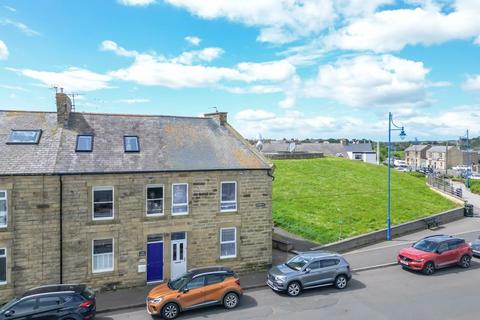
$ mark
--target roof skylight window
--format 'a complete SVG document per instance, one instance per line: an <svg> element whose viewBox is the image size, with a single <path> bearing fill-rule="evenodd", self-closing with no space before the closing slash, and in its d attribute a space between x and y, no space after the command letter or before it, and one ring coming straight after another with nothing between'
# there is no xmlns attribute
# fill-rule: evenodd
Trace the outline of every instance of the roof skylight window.
<svg viewBox="0 0 480 320"><path fill-rule="evenodd" d="M93 136L91 135L78 135L77 138L76 148L76 152L91 152L93 148Z"/></svg>
<svg viewBox="0 0 480 320"><path fill-rule="evenodd" d="M124 136L124 146L125 152L139 152L139 141L138 136Z"/></svg>
<svg viewBox="0 0 480 320"><path fill-rule="evenodd" d="M7 142L7 144L38 144L41 136L42 130L13 130L12 128L9 138Z"/></svg>

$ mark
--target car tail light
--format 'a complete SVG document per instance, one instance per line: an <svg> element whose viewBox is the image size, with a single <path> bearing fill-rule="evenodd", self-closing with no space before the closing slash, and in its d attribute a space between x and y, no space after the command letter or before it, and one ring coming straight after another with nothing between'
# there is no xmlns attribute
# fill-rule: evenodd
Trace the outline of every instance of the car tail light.
<svg viewBox="0 0 480 320"><path fill-rule="evenodd" d="M240 279L236 279L235 282L239 287L240 285Z"/></svg>
<svg viewBox="0 0 480 320"><path fill-rule="evenodd" d="M90 308L90 307L95 305L95 302L91 300L89 300L82 302L79 306L80 308L84 308L86 309Z"/></svg>

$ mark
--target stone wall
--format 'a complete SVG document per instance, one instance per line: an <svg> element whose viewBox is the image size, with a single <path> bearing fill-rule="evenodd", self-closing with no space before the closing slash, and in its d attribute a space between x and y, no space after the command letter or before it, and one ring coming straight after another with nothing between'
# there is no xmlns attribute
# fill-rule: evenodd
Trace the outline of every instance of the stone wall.
<svg viewBox="0 0 480 320"><path fill-rule="evenodd" d="M86 283L96 289L145 285L147 273L138 271L138 266L145 264L147 236L153 234L164 234L164 278L170 278L170 237L172 232L187 231L187 268L219 264L231 267L238 272L265 268L271 264L271 238L272 228L271 201L272 179L265 170L251 171L223 171L176 173L82 175L63 176L63 257L64 283ZM9 227L4 231L0 231L0 245L8 249L8 284L0 287L1 301L32 287L59 281L59 176L36 177L0 177L0 189L7 189L9 193ZM114 190L114 220L92 221L92 189L96 186L112 186ZM92 240L114 237L114 272L92 273ZM146 187L150 184L164 184L164 216L146 217ZM172 183L189 183L189 215L171 216L171 205ZM220 259L220 244L219 235L221 227L237 227L237 258ZM237 212L220 212L220 181L237 181Z"/></svg>
<svg viewBox="0 0 480 320"><path fill-rule="evenodd" d="M0 248L6 248L7 254L7 284L0 286L0 302L4 302L14 295L19 295L27 289L38 285L58 283L60 266L59 261L59 177L27 176L25 177L0 177L0 190L7 190L8 198L8 215L7 228L0 230Z"/></svg>
<svg viewBox="0 0 480 320"><path fill-rule="evenodd" d="M264 156L270 159L275 160L299 159L308 159L323 158L325 154L317 152L313 153L303 152L296 152L290 153L284 152L286 153L264 153Z"/></svg>

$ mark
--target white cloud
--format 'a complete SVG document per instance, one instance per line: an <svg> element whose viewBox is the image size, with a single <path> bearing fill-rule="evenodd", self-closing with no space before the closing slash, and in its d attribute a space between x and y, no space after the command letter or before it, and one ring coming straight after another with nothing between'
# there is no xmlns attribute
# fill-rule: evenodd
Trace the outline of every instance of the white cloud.
<svg viewBox="0 0 480 320"><path fill-rule="evenodd" d="M195 46L198 46L200 44L201 40L199 37L195 36L187 36L183 39L189 43Z"/></svg>
<svg viewBox="0 0 480 320"><path fill-rule="evenodd" d="M480 35L475 39L474 44L475 44L480 46Z"/></svg>
<svg viewBox="0 0 480 320"><path fill-rule="evenodd" d="M449 110L441 112L436 112L432 114L419 114L403 119L402 124L404 125L409 136L422 136L428 138L434 138L439 136L455 138L464 134L467 129L469 129L472 136L476 136L480 135L480 129L478 125L480 122L480 105L466 105L449 108Z"/></svg>
<svg viewBox="0 0 480 320"><path fill-rule="evenodd" d="M447 41L460 39L464 40L476 37L480 34L480 21L478 17L480 13L480 2L473 0L457 0L453 6L453 11L445 12L440 4L427 0L423 6L410 9L383 10L354 21L337 31L327 36L324 40L325 46L330 49L357 50L371 50L375 52L385 52L402 50L405 46L418 44L429 45L443 43Z"/></svg>
<svg viewBox="0 0 480 320"><path fill-rule="evenodd" d="M245 62L238 64L236 67L242 74L241 78L245 81L249 82L252 81L264 80L275 81L282 81L286 80L290 78L295 74L296 70L292 64L285 60L278 60L280 61L275 61L259 63Z"/></svg>
<svg viewBox="0 0 480 320"><path fill-rule="evenodd" d="M327 98L354 107L367 107L406 104L423 104L426 99L425 89L426 85L426 76L429 70L424 67L423 63L399 58L389 55L375 56L369 54L348 59L342 59L333 64L319 66L318 77L306 83L305 96Z"/></svg>
<svg viewBox="0 0 480 320"><path fill-rule="evenodd" d="M281 87L274 85L252 85L254 86L234 87L223 87L224 90L230 92L230 93L241 94L266 94L279 93L284 91Z"/></svg>
<svg viewBox="0 0 480 320"><path fill-rule="evenodd" d="M105 50L109 50L121 55L127 55L135 58L133 64L128 67L110 72L110 75L116 78L127 81L133 81L139 84L157 86L163 86L171 88L200 87L219 85L223 81L237 81L249 83L260 81L280 82L286 80L294 75L296 71L294 66L288 62L284 60L256 63L250 62L246 62L238 64L234 67L219 67L199 65L194 65L193 62L197 61L209 61L219 56L224 51L219 48L207 48L203 50L186 52L177 57L172 59L168 59L163 56L132 51L127 50L110 41L100 47Z"/></svg>
<svg viewBox="0 0 480 320"><path fill-rule="evenodd" d="M5 5L3 7L9 11L12 12L16 12L17 10L13 7Z"/></svg>
<svg viewBox="0 0 480 320"><path fill-rule="evenodd" d="M225 18L232 21L240 22L249 26L257 26L261 27L261 32L258 38L259 41L279 43L284 43L312 33L320 31L332 24L335 17L332 0L265 0L261 1L253 0L245 0L241 1L233 0L211 0L207 1L189 0L166 0L164 1L174 6L186 9L191 13L205 19Z"/></svg>
<svg viewBox="0 0 480 320"><path fill-rule="evenodd" d="M245 137L254 137L259 133L268 138L295 137L301 138L306 137L319 137L321 136L335 134L342 122L332 117L326 116L308 116L298 111L288 111L281 115L276 115L270 112L263 110L255 110L247 109L239 112L234 118L236 126Z"/></svg>
<svg viewBox="0 0 480 320"><path fill-rule="evenodd" d="M235 115L235 119L239 121L259 121L273 119L277 116L274 113L259 109L246 109L239 112Z"/></svg>
<svg viewBox="0 0 480 320"><path fill-rule="evenodd" d="M135 98L131 99L120 99L115 102L121 103L125 103L130 105L135 104L147 103L150 102L150 99L140 98Z"/></svg>
<svg viewBox="0 0 480 320"><path fill-rule="evenodd" d="M181 64L185 64L189 65L195 62L202 62L200 61L210 62L220 57L224 53L224 49L213 47L209 47L211 48L206 48L201 50L184 52L176 58L172 59L172 62L177 62Z"/></svg>
<svg viewBox="0 0 480 320"><path fill-rule="evenodd" d="M0 19L0 25L7 26L12 26L14 27L25 34L29 36L37 36L41 34L39 32L32 29L25 24L20 22L15 21L8 19Z"/></svg>
<svg viewBox="0 0 480 320"><path fill-rule="evenodd" d="M118 44L113 41L109 40L106 40L101 43L100 48L101 51L111 51L120 56L129 57L134 57L138 55L138 52L134 51L129 51L119 46L118 45Z"/></svg>
<svg viewBox="0 0 480 320"><path fill-rule="evenodd" d="M480 75L471 75L473 76L468 76L467 78L462 85L462 88L467 91L480 91Z"/></svg>
<svg viewBox="0 0 480 320"><path fill-rule="evenodd" d="M18 86L14 86L10 85L0 84L0 88L11 90L13 90L27 92L28 90L22 87Z"/></svg>
<svg viewBox="0 0 480 320"><path fill-rule="evenodd" d="M9 53L8 49L5 43L1 40L0 41L0 60L4 60L8 59Z"/></svg>
<svg viewBox="0 0 480 320"><path fill-rule="evenodd" d="M86 91L92 91L102 89L109 88L108 84L111 79L110 76L97 73L88 70L72 67L62 72L57 72L39 71L28 69L19 69L7 68L7 69L21 74L28 77L38 80L46 86L50 87L54 86L61 87L68 91L75 91L79 92Z"/></svg>
<svg viewBox="0 0 480 320"><path fill-rule="evenodd" d="M119 3L126 6L147 6L156 2L156 0L118 0Z"/></svg>

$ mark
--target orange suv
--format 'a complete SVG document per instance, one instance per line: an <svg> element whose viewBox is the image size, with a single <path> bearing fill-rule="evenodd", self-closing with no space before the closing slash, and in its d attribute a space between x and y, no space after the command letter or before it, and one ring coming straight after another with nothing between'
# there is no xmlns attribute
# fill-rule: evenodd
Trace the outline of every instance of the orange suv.
<svg viewBox="0 0 480 320"><path fill-rule="evenodd" d="M146 303L148 313L154 316L159 315L166 319L175 319L181 311L207 306L223 304L226 309L232 309L238 306L239 300L243 293L238 276L230 269L223 267L206 267L191 270L177 278L155 287L149 292Z"/></svg>

